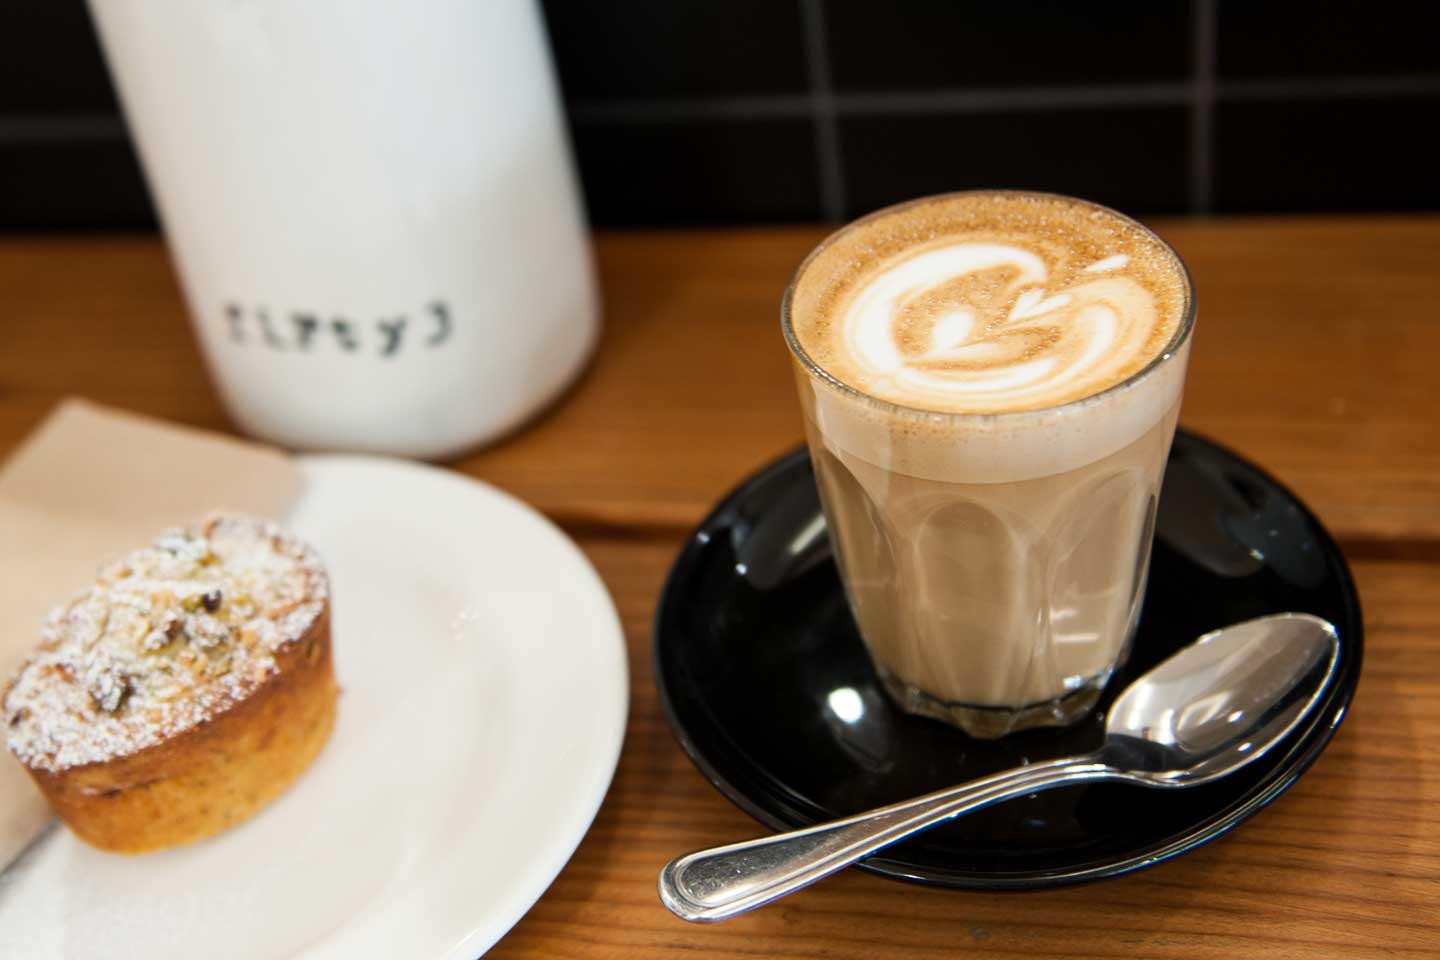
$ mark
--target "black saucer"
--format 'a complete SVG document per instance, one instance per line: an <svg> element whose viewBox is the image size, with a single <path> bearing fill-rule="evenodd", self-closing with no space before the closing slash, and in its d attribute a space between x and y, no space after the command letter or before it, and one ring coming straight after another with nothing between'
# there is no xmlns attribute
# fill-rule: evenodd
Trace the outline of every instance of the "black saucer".
<svg viewBox="0 0 1440 960"><path fill-rule="evenodd" d="M1360 604L1345 560L1318 521L1291 493L1253 466L1203 439L1180 432L1175 439L1163 488L1149 586L1133 654L1089 719L1070 729L1030 731L987 743L936 722L902 713L888 700L866 657L837 579L805 451L792 452L746 481L708 517L682 551L665 587L656 617L653 654L660 699L677 739L703 773L730 799L770 828L787 829L845 816L1031 761L1088 751L1101 740L1103 712L1131 679L1208 629L1278 610L1311 612L1335 623L1343 644L1336 682L1310 720L1271 753L1228 779L1193 789L1163 792L1112 783L1059 789L982 810L884 850L860 865L883 875L969 889L1042 888L1121 874L1178 855L1225 832L1277 797L1313 763L1338 726L1358 682L1363 654Z"/></svg>

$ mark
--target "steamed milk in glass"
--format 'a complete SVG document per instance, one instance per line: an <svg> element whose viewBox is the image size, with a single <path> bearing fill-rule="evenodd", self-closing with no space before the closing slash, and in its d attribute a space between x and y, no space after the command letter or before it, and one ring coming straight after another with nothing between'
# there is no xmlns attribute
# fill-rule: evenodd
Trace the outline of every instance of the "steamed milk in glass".
<svg viewBox="0 0 1440 960"><path fill-rule="evenodd" d="M890 694L908 711L943 719L979 737L1072 722L1087 714L1127 651L1140 614L1158 494L1179 408L1194 308L1187 273L1176 255L1152 232L1120 214L1083 201L1042 194L975 191L926 199L879 212L839 231L803 263L786 297L783 326L793 353L817 482L845 588L867 649Z"/></svg>

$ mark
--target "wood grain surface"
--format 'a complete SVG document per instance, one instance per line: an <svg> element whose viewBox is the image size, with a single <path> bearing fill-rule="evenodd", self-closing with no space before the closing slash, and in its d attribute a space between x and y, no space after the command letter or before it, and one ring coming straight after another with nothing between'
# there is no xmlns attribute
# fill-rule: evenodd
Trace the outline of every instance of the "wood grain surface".
<svg viewBox="0 0 1440 960"><path fill-rule="evenodd" d="M1131 876L1056 891L980 894L931 889L848 870L766 908L717 925L689 925L659 908L654 886L660 866L681 851L756 836L763 830L706 782L675 744L656 702L649 657L651 602L680 543L671 541L580 541L614 592L629 641L632 700L626 743L610 794L586 840L548 893L494 951L493 957L618 958L651 957L978 957L1333 958L1432 957L1440 953L1440 762L1429 751L1440 729L1440 597L1435 568L1423 563L1361 562L1354 567L1367 612L1367 651L1362 683L1345 723L1321 758L1284 796L1234 831L1196 851Z"/></svg>
<svg viewBox="0 0 1440 960"><path fill-rule="evenodd" d="M778 319L778 298L795 265L825 232L811 228L606 233L596 240L606 313L606 333L592 368L561 404L512 437L453 465L526 498L566 527L591 557L617 599L629 643L632 687L629 731L614 784L591 832L549 892L492 953L498 957L616 958L793 956L1283 958L1440 957L1440 691L1440 376L1440 218L1235 221L1158 224L1192 268L1201 303L1182 422L1263 465L1308 501L1337 536L1355 568L1367 616L1367 658L1356 704L1329 750L1287 795L1228 836L1179 859L1118 880L1044 893L985 895L938 891L848 871L765 910L716 926L688 926L662 910L653 887L659 867L677 852L754 835L758 826L708 785L675 744L656 705L649 662L650 620L660 585L686 531L739 478L800 441L800 424ZM66 393L210 429L230 429L201 363L163 247L152 236L0 238L0 455L6 454Z"/></svg>
<svg viewBox="0 0 1440 960"><path fill-rule="evenodd" d="M1440 379L1433 366L1440 347L1440 219L1390 218L1159 224L1192 268L1201 307L1181 421L1263 465L1298 492L1342 540L1363 542L1400 538L1440 545L1436 479L1440 474ZM508 441L455 463L460 469L503 486L565 523L678 530L692 525L715 499L752 468L800 441L801 429L787 353L779 334L778 303L792 270L825 231L817 228L608 233L596 241L607 327L593 366L562 403ZM228 423L208 383L162 248L151 238L0 239L0 444L14 442L66 391L220 430Z"/></svg>

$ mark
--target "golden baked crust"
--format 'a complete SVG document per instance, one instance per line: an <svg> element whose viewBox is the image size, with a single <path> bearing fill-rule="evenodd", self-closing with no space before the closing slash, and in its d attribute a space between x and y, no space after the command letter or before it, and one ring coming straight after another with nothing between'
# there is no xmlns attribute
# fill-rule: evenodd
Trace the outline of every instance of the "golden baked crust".
<svg viewBox="0 0 1440 960"><path fill-rule="evenodd" d="M173 531L104 570L94 587L51 615L40 650L19 672L3 698L8 744L61 818L84 840L103 849L135 853L191 842L221 831L254 813L288 786L320 752L333 725L336 696L331 654L328 580L313 550L262 520L216 516L187 530Z"/></svg>

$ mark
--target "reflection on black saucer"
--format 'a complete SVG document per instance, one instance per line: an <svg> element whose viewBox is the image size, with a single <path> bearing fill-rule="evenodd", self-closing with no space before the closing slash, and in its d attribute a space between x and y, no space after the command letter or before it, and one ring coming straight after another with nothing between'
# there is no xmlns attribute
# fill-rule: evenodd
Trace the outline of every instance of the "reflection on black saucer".
<svg viewBox="0 0 1440 960"><path fill-rule="evenodd" d="M1335 623L1343 645L1337 680L1312 719L1270 755L1215 785L1162 793L1110 784L1063 788L983 810L886 849L860 866L883 874L962 888L989 889L1041 887L1115 875L1176 855L1224 832L1273 799L1306 769L1327 743L1353 693L1360 672L1362 631L1357 597L1345 562L1318 522L1290 493L1243 460L1184 431L1176 435L1160 503L1151 573L1134 652L1090 718L1071 728L1026 731L997 741L976 741L947 726L902 712L887 698L866 656L837 578L807 456L799 450L753 476L721 504L682 551L661 599L653 640L657 685L672 728L688 755L724 794L769 827L787 829L844 816L1024 763L1089 751L1100 743L1105 708L1129 680L1209 629L1267 613L1288 610L1312 612Z"/></svg>
<svg viewBox="0 0 1440 960"><path fill-rule="evenodd" d="M1243 461L1230 457L1216 457L1213 447L1192 442L1177 443L1167 466L1157 525L1157 537L1172 550L1221 577L1249 577L1267 565L1284 580L1302 589L1318 589L1327 575L1327 564L1317 524L1293 497Z"/></svg>

